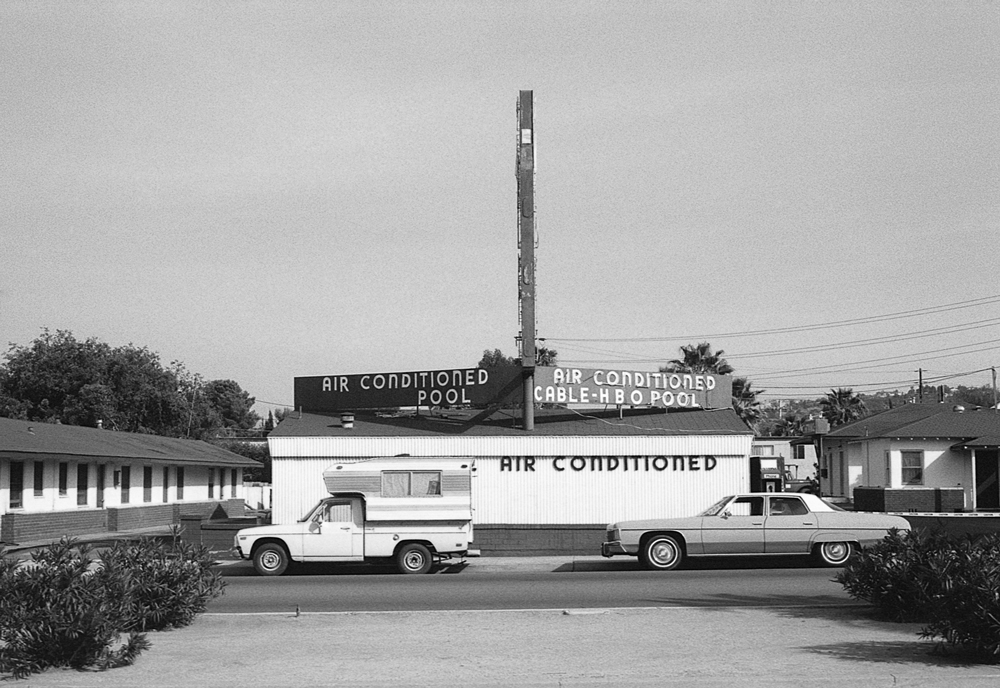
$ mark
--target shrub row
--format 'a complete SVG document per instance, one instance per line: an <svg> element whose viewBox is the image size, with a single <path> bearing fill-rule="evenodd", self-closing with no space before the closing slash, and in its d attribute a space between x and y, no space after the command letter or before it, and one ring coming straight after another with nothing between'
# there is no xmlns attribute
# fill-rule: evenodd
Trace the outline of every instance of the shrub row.
<svg viewBox="0 0 1000 688"><path fill-rule="evenodd" d="M182 543L175 537L171 544L150 538L132 542L118 541L100 553L94 562L91 548L66 538L34 553L30 562L21 563L8 556L0 556L0 671L19 679L51 667L106 669L131 664L150 644L145 632L188 625L224 588L224 580L210 568L214 562L206 548Z"/></svg>
<svg viewBox="0 0 1000 688"><path fill-rule="evenodd" d="M950 537L944 534L912 530L904 533L893 531L882 541L861 551L837 575L835 580L842 584L852 598L865 600L874 605L883 617L891 620L923 623L922 637L939 639L947 644L965 649L981 661L1000 662L1000 533L977 536Z"/></svg>

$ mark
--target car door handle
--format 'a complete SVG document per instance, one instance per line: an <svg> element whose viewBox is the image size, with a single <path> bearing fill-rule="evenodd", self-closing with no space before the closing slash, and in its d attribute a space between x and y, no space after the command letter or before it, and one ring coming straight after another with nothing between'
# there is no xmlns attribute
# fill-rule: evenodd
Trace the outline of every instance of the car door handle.
<svg viewBox="0 0 1000 688"><path fill-rule="evenodd" d="M349 526L339 528L342 530L347 531L351 530L351 527Z"/></svg>
<svg viewBox="0 0 1000 688"><path fill-rule="evenodd" d="M763 525L763 522L752 522L752 525L759 526Z"/></svg>

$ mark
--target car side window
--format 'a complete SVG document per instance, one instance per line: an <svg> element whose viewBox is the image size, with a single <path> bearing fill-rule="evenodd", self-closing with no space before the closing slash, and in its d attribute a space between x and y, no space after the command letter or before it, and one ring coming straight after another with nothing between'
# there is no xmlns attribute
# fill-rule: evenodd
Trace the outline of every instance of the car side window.
<svg viewBox="0 0 1000 688"><path fill-rule="evenodd" d="M763 514L763 498L759 497L740 497L731 502L727 509L733 516L759 516Z"/></svg>
<svg viewBox="0 0 1000 688"><path fill-rule="evenodd" d="M793 515L795 516L807 514L808 511L804 504L799 499L792 497L772 497L770 500L769 515L776 516Z"/></svg>

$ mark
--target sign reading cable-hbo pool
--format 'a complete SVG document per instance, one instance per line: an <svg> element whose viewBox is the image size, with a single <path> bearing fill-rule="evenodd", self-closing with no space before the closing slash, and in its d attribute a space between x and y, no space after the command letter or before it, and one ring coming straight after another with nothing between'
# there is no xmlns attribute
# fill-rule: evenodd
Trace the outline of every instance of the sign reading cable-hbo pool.
<svg viewBox="0 0 1000 688"><path fill-rule="evenodd" d="M509 400L520 401L520 384L526 373L519 366L504 367L297 377L294 381L295 407L307 412L327 412L411 406L484 406ZM669 408L725 408L731 406L732 380L729 376L704 374L631 371L553 367L536 367L534 371L533 397L537 403L603 406L647 406Z"/></svg>

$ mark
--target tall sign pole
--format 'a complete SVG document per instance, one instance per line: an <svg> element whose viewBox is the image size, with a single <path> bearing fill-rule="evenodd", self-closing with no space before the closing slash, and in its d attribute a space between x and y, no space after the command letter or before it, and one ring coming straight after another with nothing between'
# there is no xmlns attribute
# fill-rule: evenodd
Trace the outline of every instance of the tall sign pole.
<svg viewBox="0 0 1000 688"><path fill-rule="evenodd" d="M533 91L520 91L517 109L518 131L517 159L516 164L517 188L519 269L518 280L520 338L520 354L523 377L524 430L534 430L534 401L533 396L534 382L536 325L535 312L535 207L534 202L535 146L533 119Z"/></svg>

